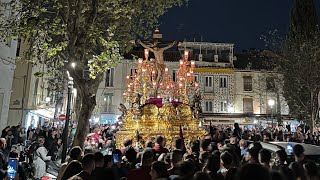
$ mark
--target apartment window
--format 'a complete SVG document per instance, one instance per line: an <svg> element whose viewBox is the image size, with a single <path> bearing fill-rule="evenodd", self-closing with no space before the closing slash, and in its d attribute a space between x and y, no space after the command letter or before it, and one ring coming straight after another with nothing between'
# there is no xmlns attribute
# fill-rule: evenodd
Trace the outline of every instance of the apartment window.
<svg viewBox="0 0 320 180"><path fill-rule="evenodd" d="M35 106L37 105L37 99L38 91L39 79L37 78L35 82L33 96L33 100L32 105Z"/></svg>
<svg viewBox="0 0 320 180"><path fill-rule="evenodd" d="M205 104L205 111L208 112L212 112L213 110L213 105L212 101L206 101Z"/></svg>
<svg viewBox="0 0 320 180"><path fill-rule="evenodd" d="M248 113L253 112L253 99L251 98L243 98L243 111L244 113Z"/></svg>
<svg viewBox="0 0 320 180"><path fill-rule="evenodd" d="M267 77L266 80L266 85L267 91L274 91L275 89L275 82L273 77Z"/></svg>
<svg viewBox="0 0 320 180"><path fill-rule="evenodd" d="M105 86L108 87L113 87L114 85L113 81L114 77L114 68L111 68L107 70L106 73L106 77Z"/></svg>
<svg viewBox="0 0 320 180"><path fill-rule="evenodd" d="M130 79L133 79L133 76L136 75L137 71L137 69L131 69L130 72Z"/></svg>
<svg viewBox="0 0 320 180"><path fill-rule="evenodd" d="M252 91L252 77L250 76L245 76L244 78L243 76L243 81L244 91Z"/></svg>
<svg viewBox="0 0 320 180"><path fill-rule="evenodd" d="M227 101L221 101L220 104L220 111L223 112L227 112Z"/></svg>
<svg viewBox="0 0 320 180"><path fill-rule="evenodd" d="M227 86L227 78L229 77L225 76L220 76L220 88L226 88Z"/></svg>
<svg viewBox="0 0 320 180"><path fill-rule="evenodd" d="M105 94L104 97L104 107L103 111L106 113L111 113L113 111L112 106L112 102L113 94Z"/></svg>
<svg viewBox="0 0 320 180"><path fill-rule="evenodd" d="M196 74L194 76L194 81L199 82L197 83L201 82L199 80L199 76L200 75Z"/></svg>
<svg viewBox="0 0 320 180"><path fill-rule="evenodd" d="M175 82L177 82L177 71L179 70L172 70L172 80Z"/></svg>
<svg viewBox="0 0 320 180"><path fill-rule="evenodd" d="M206 76L205 79L205 86L208 87L213 87L213 77L211 76Z"/></svg>

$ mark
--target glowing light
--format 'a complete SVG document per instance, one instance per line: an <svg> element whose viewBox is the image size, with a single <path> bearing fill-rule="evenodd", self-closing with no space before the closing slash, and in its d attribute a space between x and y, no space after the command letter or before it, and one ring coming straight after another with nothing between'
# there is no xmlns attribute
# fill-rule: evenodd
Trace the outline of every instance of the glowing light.
<svg viewBox="0 0 320 180"><path fill-rule="evenodd" d="M268 100L268 104L271 108L275 105L275 101L273 99L269 99L271 100Z"/></svg>
<svg viewBox="0 0 320 180"><path fill-rule="evenodd" d="M143 61L143 60L139 58L138 62L140 65Z"/></svg>
<svg viewBox="0 0 320 180"><path fill-rule="evenodd" d="M192 75L189 73L187 73L187 76L190 77Z"/></svg>
<svg viewBox="0 0 320 180"><path fill-rule="evenodd" d="M126 78L129 79L130 77L131 76L127 75Z"/></svg>
<svg viewBox="0 0 320 180"><path fill-rule="evenodd" d="M165 72L167 73L168 72L168 68L165 68Z"/></svg>
<svg viewBox="0 0 320 180"><path fill-rule="evenodd" d="M180 65L181 67L184 63L184 61L182 60L180 60Z"/></svg>
<svg viewBox="0 0 320 180"><path fill-rule="evenodd" d="M72 61L71 66L73 69L76 67L76 63L74 62L73 63Z"/></svg>

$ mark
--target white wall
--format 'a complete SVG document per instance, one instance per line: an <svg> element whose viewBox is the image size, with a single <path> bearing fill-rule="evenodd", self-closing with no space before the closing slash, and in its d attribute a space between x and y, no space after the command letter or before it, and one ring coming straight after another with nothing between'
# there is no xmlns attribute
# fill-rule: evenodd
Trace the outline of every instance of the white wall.
<svg viewBox="0 0 320 180"><path fill-rule="evenodd" d="M16 56L17 42L16 40L12 40L8 42L10 43L1 43L0 46L0 129L2 129L7 126L8 122L8 114L12 87L12 83L14 76L15 62Z"/></svg>

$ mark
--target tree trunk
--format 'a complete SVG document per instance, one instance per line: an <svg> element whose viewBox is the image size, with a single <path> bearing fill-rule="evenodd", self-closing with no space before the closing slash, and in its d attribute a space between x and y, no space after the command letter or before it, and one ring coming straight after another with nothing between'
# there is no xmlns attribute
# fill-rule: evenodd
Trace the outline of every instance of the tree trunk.
<svg viewBox="0 0 320 180"><path fill-rule="evenodd" d="M277 94L277 119L278 125L282 124L281 109L281 107L280 94L278 89Z"/></svg>
<svg viewBox="0 0 320 180"><path fill-rule="evenodd" d="M89 120L91 117L93 109L94 110L96 103L96 98L94 94L84 92L79 94L81 97L82 95L81 100L82 98L80 112L76 112L78 115L78 123L75 136L73 142L72 146L79 146L83 148L84 144L89 128Z"/></svg>

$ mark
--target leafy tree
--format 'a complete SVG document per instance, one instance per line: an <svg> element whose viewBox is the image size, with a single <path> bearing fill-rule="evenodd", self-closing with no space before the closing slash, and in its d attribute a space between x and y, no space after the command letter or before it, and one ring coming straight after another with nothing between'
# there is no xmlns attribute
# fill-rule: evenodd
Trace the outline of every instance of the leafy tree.
<svg viewBox="0 0 320 180"><path fill-rule="evenodd" d="M157 26L157 20L162 15L170 8L176 5L181 5L186 1L182 0L20 0L18 1L12 0L1 1L0 35L3 41L6 38L20 37L29 43L29 48L26 54L27 59L33 63L45 63L50 71L45 75L65 76L66 69L73 79L78 92L78 98L81 105L77 113L79 118L77 130L73 144L83 146L85 138L89 125L89 120L96 103L96 93L99 85L103 78L103 74L105 70L115 65L123 53L127 52L131 46L130 41L138 36L145 37L150 34L150 30ZM7 10L11 11L11 16L6 16ZM70 67L72 63L76 63L75 68Z"/></svg>
<svg viewBox="0 0 320 180"><path fill-rule="evenodd" d="M314 0L295 0L294 5L292 9L288 37L284 43L278 46L276 51L272 52L270 51L266 53L271 57L277 59L278 70L283 76L284 83L283 88L284 96L289 106L291 114L296 116L299 119L305 120L310 127L312 132L318 118L319 111L318 96L320 89L320 83L319 85L320 77L319 71L320 65L320 32L318 27L319 21L316 10Z"/></svg>

